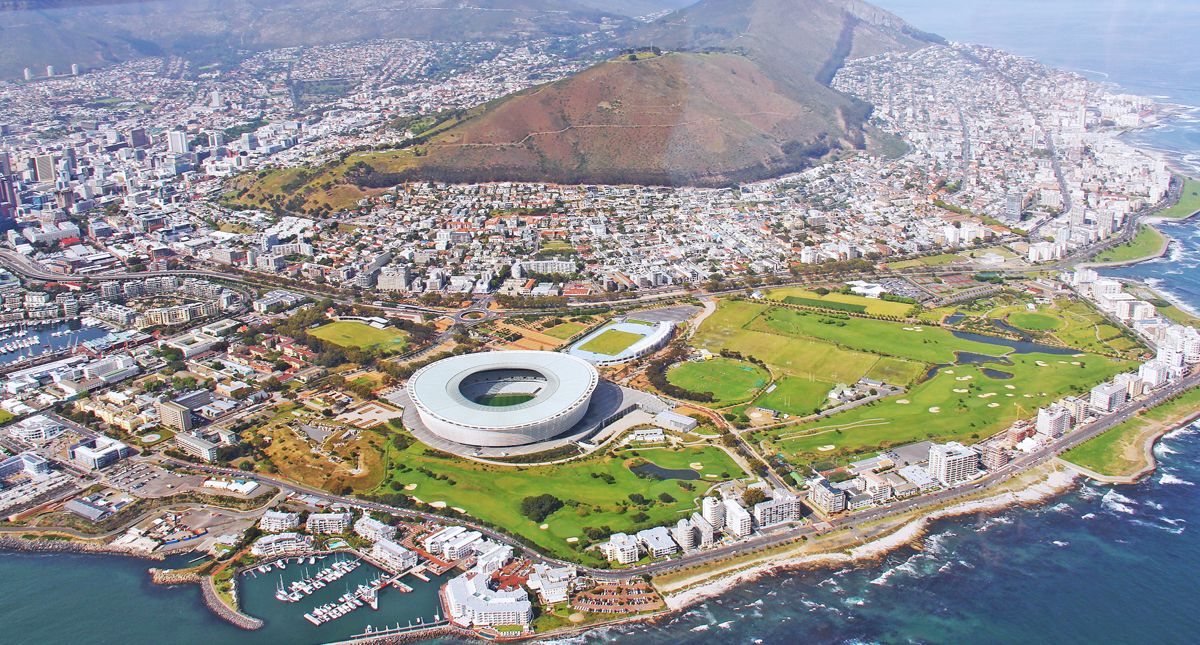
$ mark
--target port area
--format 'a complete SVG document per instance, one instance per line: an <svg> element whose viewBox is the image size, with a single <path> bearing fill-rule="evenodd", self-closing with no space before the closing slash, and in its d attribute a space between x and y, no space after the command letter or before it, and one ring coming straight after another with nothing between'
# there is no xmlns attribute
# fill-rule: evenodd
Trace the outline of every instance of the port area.
<svg viewBox="0 0 1200 645"><path fill-rule="evenodd" d="M354 552L346 551L318 555L290 556L245 569L240 576L239 584L242 607L247 614L263 619L271 633L294 643L348 639L365 634L408 632L447 623L437 592L444 582L443 577L418 566L414 571L392 574L364 559Z"/></svg>

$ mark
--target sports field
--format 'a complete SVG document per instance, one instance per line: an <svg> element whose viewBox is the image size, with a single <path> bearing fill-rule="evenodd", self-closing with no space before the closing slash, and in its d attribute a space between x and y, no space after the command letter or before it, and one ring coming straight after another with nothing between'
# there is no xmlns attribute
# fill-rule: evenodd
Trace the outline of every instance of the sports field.
<svg viewBox="0 0 1200 645"><path fill-rule="evenodd" d="M818 307L824 305L836 309L838 304L850 305L856 307L861 307L863 312L873 315L900 317L904 315L912 308L911 304L887 301L856 295L833 292L823 295L802 288L780 288L768 291L766 295L769 299L786 302L788 298L798 299L795 304ZM804 302L806 300L815 302Z"/></svg>
<svg viewBox="0 0 1200 645"><path fill-rule="evenodd" d="M542 331L542 333L561 340L566 340L585 330L587 326L581 323L573 322L564 322L548 328Z"/></svg>
<svg viewBox="0 0 1200 645"><path fill-rule="evenodd" d="M343 347L352 347L385 354L402 352L408 345L408 335L398 329L392 328L379 329L357 321L336 321L308 331L310 335Z"/></svg>
<svg viewBox="0 0 1200 645"><path fill-rule="evenodd" d="M814 413L819 410L828 399L828 394L833 387L830 383L820 381L794 377L786 377L775 383L772 391L765 393L753 402L756 406L795 416L802 416Z"/></svg>
<svg viewBox="0 0 1200 645"><path fill-rule="evenodd" d="M574 551L588 542L583 527L607 527L606 531L631 532L655 525L672 523L696 508L696 501L713 483L746 475L724 451L711 445L677 449L641 448L585 458L553 466L514 467L486 465L442 455L417 442L403 449L389 446L389 474L377 492L388 493L403 492L427 503L439 502L466 510L469 514L525 537L549 554L595 564L599 556ZM628 469L630 464L639 457L665 468L696 470L703 478L689 482L640 478ZM551 493L565 505L545 519L545 529L520 513L522 498ZM634 492L653 502L639 507L628 499ZM642 512L646 519L633 519Z"/></svg>
<svg viewBox="0 0 1200 645"><path fill-rule="evenodd" d="M581 350L607 356L617 356L645 336L616 329L609 329L578 348Z"/></svg>
<svg viewBox="0 0 1200 645"><path fill-rule="evenodd" d="M1063 326L1063 322L1057 317L1041 313L1027 312L1013 313L1009 316L1007 321L1012 325L1021 329L1032 331L1051 331L1059 328Z"/></svg>
<svg viewBox="0 0 1200 645"><path fill-rule="evenodd" d="M1136 235L1127 243L1115 246L1101 253L1094 258L1094 262L1127 262L1152 257L1162 249L1166 240L1165 236L1149 225L1141 225Z"/></svg>
<svg viewBox="0 0 1200 645"><path fill-rule="evenodd" d="M787 311L797 314L806 313L770 305L740 301L726 300L720 303L717 310L705 320L692 340L694 346L707 349L715 353L727 348L763 360L777 376L789 375L832 383L854 383L885 362L879 355L841 347L817 338L792 335L768 326L759 327L759 317L769 310ZM895 384L904 384L923 369L921 365L902 366L899 362L888 360L882 370L904 378ZM813 316L824 316L814 312Z"/></svg>
<svg viewBox="0 0 1200 645"><path fill-rule="evenodd" d="M687 362L674 366L667 374L668 381L677 386L696 393L712 392L715 401L711 404L720 407L746 400L767 383L769 375L762 367L746 362L717 357L706 361Z"/></svg>

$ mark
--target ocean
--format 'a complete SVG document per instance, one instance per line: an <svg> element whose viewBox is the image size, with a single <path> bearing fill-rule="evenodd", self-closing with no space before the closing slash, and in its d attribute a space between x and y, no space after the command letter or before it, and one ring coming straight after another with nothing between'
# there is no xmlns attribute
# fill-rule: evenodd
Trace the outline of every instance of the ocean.
<svg viewBox="0 0 1200 645"><path fill-rule="evenodd" d="M1155 449L1161 466L1153 476L1131 487L1084 483L1044 504L933 522L923 548L905 548L864 566L783 574L746 584L659 624L603 628L564 641L572 643L1016 643L1194 643L1200 628L1200 615L1193 610L1200 595L1195 576L1200 554L1200 429L1189 427L1170 433ZM879 0L880 4L920 27L954 40L992 45L1112 83L1125 90L1184 105L1200 105L1200 3L1176 1L1056 0ZM219 643L318 642L338 635L309 629L278 602L252 603L266 612L267 628L254 634L236 630L208 614L195 587L157 587L149 583L144 561L109 556L0 554L0 622L6 643ZM1194 309L1200 309L1200 223L1164 225L1163 230L1178 241L1167 258L1108 272L1148 281ZM1200 120L1193 114L1132 138L1141 145L1161 150L1179 167L1200 174ZM388 617L420 616L426 612L424 594L383 596ZM389 611L387 603L407 603Z"/></svg>

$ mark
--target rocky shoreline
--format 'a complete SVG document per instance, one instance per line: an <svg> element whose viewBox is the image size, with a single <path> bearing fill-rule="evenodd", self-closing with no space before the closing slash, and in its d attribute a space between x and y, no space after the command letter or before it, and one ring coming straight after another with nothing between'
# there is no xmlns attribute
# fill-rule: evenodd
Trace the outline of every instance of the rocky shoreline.
<svg viewBox="0 0 1200 645"><path fill-rule="evenodd" d="M140 550L108 544L84 542L69 540L30 539L5 536L0 538L0 550L42 553L81 553L125 556L153 560L162 560L166 558L161 554L148 554Z"/></svg>
<svg viewBox="0 0 1200 645"><path fill-rule="evenodd" d="M680 611L726 592L735 587L769 576L796 570L825 566L850 564L875 560L901 547L918 542L923 538L930 523L939 519L979 512L997 511L1014 505L1038 503L1064 492L1074 484L1077 473L1065 471L1054 471L1042 480L1018 491L1006 492L982 499L958 503L913 519L894 531L873 541L843 552L817 553L755 565L715 581L705 582L673 594L664 596L667 606L672 612Z"/></svg>

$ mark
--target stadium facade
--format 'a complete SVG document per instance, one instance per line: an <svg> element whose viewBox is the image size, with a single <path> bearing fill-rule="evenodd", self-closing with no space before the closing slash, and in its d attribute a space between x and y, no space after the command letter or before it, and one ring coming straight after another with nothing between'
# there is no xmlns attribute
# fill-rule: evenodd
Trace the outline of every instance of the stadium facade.
<svg viewBox="0 0 1200 645"><path fill-rule="evenodd" d="M598 370L587 361L567 354L535 351L507 351L460 355L432 363L417 371L406 384L406 394L425 428L442 439L467 446L490 447L522 446L546 441L572 430L585 418L600 381Z"/></svg>

